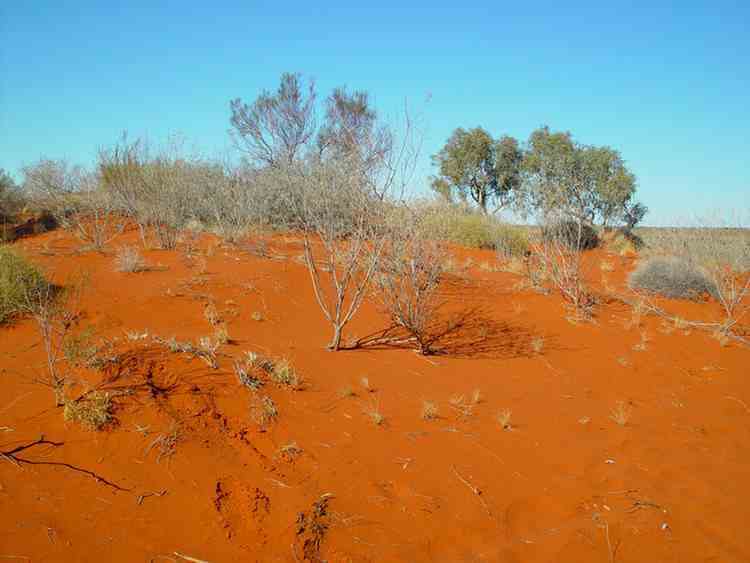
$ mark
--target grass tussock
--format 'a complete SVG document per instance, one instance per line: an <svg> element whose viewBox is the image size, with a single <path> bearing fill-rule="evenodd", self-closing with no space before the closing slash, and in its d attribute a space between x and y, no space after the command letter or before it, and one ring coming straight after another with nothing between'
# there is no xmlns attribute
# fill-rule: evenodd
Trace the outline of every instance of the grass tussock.
<svg viewBox="0 0 750 563"><path fill-rule="evenodd" d="M706 294L716 295L716 287L702 269L685 260L676 257L658 256L643 260L632 273L629 280L630 286L634 289L656 294L675 299L697 299Z"/></svg>
<svg viewBox="0 0 750 563"><path fill-rule="evenodd" d="M97 431L101 430L113 421L113 404L110 396L107 392L95 391L90 393L84 398L77 401L69 401L65 403L63 414L65 420L71 422L76 422L89 429Z"/></svg>
<svg viewBox="0 0 750 563"><path fill-rule="evenodd" d="M432 206L423 210L425 217L423 222L425 233L428 237L457 244L465 247L495 250L504 258L519 257L523 256L529 249L529 238L525 228L504 223L494 218L454 206Z"/></svg>
<svg viewBox="0 0 750 563"><path fill-rule="evenodd" d="M7 322L13 317L26 312L28 305L34 301L33 296L50 287L41 271L22 256L6 246L0 246L0 325Z"/></svg>

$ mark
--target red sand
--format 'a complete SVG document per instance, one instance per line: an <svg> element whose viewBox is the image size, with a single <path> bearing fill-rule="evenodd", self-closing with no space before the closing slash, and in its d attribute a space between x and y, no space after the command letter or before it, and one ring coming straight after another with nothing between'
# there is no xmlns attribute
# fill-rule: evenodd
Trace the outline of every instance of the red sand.
<svg viewBox="0 0 750 563"><path fill-rule="evenodd" d="M109 376L110 389L148 382L152 389L116 398L116 426L98 433L64 421L50 390L32 382L44 359L35 325L28 319L0 330L0 450L6 451L40 437L64 443L61 447L37 447L18 454L28 460L65 462L89 470L129 491L119 491L89 476L61 466L0 463L0 558L40 561L180 561L185 556L204 561L466 561L534 562L750 561L750 547L744 525L750 518L748 349L734 343L724 346L701 330L667 329L657 317L643 317L640 327L626 328L632 312L622 304L601 305L594 323L570 324L559 296L514 289L520 277L479 268L483 261L495 263L491 252L456 250L459 264L471 256L474 266L445 289L452 306L477 306L479 323L451 342L451 354L425 358L405 349L369 349L331 353L323 349L331 333L314 299L298 240L274 238L273 249L288 259L264 259L204 237L205 275L187 266L180 252L146 251L148 264L165 268L131 275L114 271L112 255L76 254L77 242L60 232L26 239L16 245L62 280L78 270L89 274L80 327L94 326L97 337L119 337L119 351L128 350L116 370L74 372L94 384ZM251 392L238 384L231 361L249 350L289 359L306 380L306 388L296 391L268 385L263 390L278 404L279 418L263 431L250 415ZM125 330L191 341L214 332L202 313L207 298L225 315L233 342L221 348L218 369L143 341L127 341ZM385 317L367 302L347 331L360 337L386 327ZM598 254L590 256L597 281L602 258L614 264L608 283L621 289L634 260ZM669 309L689 318L719 316L717 305L669 302ZM154 441L177 426L182 430L173 456L159 459ZM479 388L482 399L467 418L458 417L449 400L458 394L468 398ZM619 400L630 404L633 412L626 427L618 426L609 416ZM421 420L424 399L439 405L439 419ZM512 431L501 430L496 413L512 409ZM377 403L386 421L379 427L363 411ZM293 442L303 451L298 455L281 454L280 447ZM542 354L533 353L531 342L544 336ZM634 350L644 330L648 337L645 351ZM341 398L339 391L349 385L357 396ZM137 240L131 231L115 245ZM373 393L361 387L361 378L368 377Z"/></svg>

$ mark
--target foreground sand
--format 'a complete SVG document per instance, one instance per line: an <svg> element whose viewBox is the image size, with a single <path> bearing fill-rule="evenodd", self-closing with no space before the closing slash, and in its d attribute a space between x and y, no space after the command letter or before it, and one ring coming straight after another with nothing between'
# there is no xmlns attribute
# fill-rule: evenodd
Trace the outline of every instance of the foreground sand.
<svg viewBox="0 0 750 563"><path fill-rule="evenodd" d="M750 386L748 349L734 343L724 346L703 331L676 328L654 317L643 317L640 326L631 326L632 310L616 301L599 308L595 324L567 322L560 297L515 289L520 277L479 267L495 261L491 252L456 250L458 264L473 263L443 289L450 311L473 308L472 323L445 344L446 354L425 358L409 350L380 348L330 353L323 349L330 332L315 301L295 238L273 238L269 259L204 238L199 261L188 264L180 252L145 252L152 271L135 274L115 273L111 256L75 252L80 245L63 232L25 239L17 245L61 279L81 270L89 275L81 327L93 326L97 337L118 338L118 363L103 372L77 370L76 377L130 392L116 398L117 425L98 433L65 422L48 389L32 382L42 368L43 355L35 325L27 320L0 330L0 451L45 437L64 446L38 446L22 453L28 460L64 462L90 470L126 492L64 466L0 463L0 558L40 561L303 561L498 561L625 562L749 561L750 553L745 524L750 518ZM280 412L276 422L262 429L250 414L251 392L237 384L231 361L249 350L291 361L307 382L301 391L266 385ZM189 341L213 333L203 311L210 300L227 322L233 342L221 348L218 370L143 340L126 340L125 330ZM613 263L608 283L620 291L634 260L600 253L589 256L598 281L600 259ZM368 302L348 331L361 337L386 327L386 318ZM715 305L670 302L668 308L689 318L719 315ZM464 416L450 403L459 394L469 401L476 388L482 397ZM632 412L625 427L610 419L619 400ZM427 422L420 417L424 400L438 405L439 418ZM511 430L502 430L496 416L502 409L512 409ZM377 426L365 412L378 407L386 422ZM178 438L173 452L159 448L171 434ZM133 231L114 244L135 243ZM347 386L356 394L341 397ZM645 349L637 349L645 332Z"/></svg>

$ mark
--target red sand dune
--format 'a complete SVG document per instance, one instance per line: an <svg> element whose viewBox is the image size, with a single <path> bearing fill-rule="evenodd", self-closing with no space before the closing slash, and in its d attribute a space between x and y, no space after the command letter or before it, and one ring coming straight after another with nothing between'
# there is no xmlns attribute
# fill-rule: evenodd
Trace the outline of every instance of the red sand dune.
<svg viewBox="0 0 750 563"><path fill-rule="evenodd" d="M519 276L479 268L493 253L455 249L458 264L472 257L467 273L445 285L448 310L474 307L473 323L446 344L448 354L424 357L405 349L365 349L332 353L323 349L331 334L314 298L297 239L276 236L270 247L285 259L263 258L203 236L204 274L189 266L180 252L150 251L143 253L154 270L135 274L114 272L112 255L75 252L79 245L65 233L54 232L25 239L16 245L61 280L80 270L89 274L80 327L93 326L97 337L118 338L119 361L102 372L80 369L74 374L94 385L106 380L110 390L137 389L115 398L117 424L99 433L65 421L49 389L32 382L44 358L35 324L27 319L0 330L0 450L6 451L43 437L62 446L40 445L17 454L27 460L68 463L92 472L119 488L65 466L0 463L0 558L39 561L339 561L666 562L750 560L745 524L750 518L750 406L747 348L735 343L723 346L704 331L674 328L645 315L640 327L626 328L632 311L620 302L600 305L594 323L569 323L560 297L515 289ZM278 406L278 419L264 429L250 415L252 392L238 384L231 363L247 350L290 360L307 384L299 391L266 384L264 390ZM213 332L203 313L209 299L226 319L232 342L220 348L219 369L143 340L127 340L125 330L190 341ZM361 337L386 327L386 317L367 301L347 332ZM608 282L621 290L634 258L590 254L594 279L599 280L601 259L614 263ZM671 310L688 318L719 316L716 304L668 302ZM468 401L476 388L482 399L463 417L450 403L459 394ZM620 400L633 410L627 426L619 426L609 416ZM179 427L174 455L160 455L159 441ZM426 421L420 415L425 399L439 406L439 418ZM512 409L511 430L502 430L496 413ZM379 426L364 412L377 404L386 421ZM114 244L136 243L136 233L129 232ZM648 338L645 351L634 350L644 331ZM533 351L532 340L544 337L542 353ZM300 452L281 451L294 442ZM340 396L348 385L357 395Z"/></svg>

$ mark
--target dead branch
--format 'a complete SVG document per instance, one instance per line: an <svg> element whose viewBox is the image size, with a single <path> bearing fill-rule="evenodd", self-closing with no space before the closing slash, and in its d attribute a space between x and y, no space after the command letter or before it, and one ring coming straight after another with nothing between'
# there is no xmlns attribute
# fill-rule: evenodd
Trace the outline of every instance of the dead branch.
<svg viewBox="0 0 750 563"><path fill-rule="evenodd" d="M47 440L42 436L37 440L6 451L0 451L0 457L1 457L17 465L25 464L32 465L46 465L63 467L92 477L97 483L101 483L116 490L124 492L130 492L131 490L122 487L108 480L95 472L65 462L45 461L38 461L26 459L18 456L17 454L40 445L47 445L55 447L60 447L64 445L64 442L56 442Z"/></svg>

